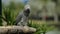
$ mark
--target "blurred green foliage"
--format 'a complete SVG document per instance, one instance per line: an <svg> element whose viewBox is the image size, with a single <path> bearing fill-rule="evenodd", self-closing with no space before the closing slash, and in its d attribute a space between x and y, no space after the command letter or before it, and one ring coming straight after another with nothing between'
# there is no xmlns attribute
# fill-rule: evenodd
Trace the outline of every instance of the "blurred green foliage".
<svg viewBox="0 0 60 34"><path fill-rule="evenodd" d="M50 31L54 29L54 26L49 26L46 24L42 24L31 22L34 20L30 20L32 21L28 23L28 26L36 28L38 30L33 34L43 34L41 33L46 34L46 32Z"/></svg>
<svg viewBox="0 0 60 34"><path fill-rule="evenodd" d="M24 5L20 3L17 4L17 5L13 2L11 2L8 6L4 6L4 4L2 4L2 16L0 16L7 24L8 25L13 25L14 23L14 21L16 17L21 10L22 8L23 10Z"/></svg>

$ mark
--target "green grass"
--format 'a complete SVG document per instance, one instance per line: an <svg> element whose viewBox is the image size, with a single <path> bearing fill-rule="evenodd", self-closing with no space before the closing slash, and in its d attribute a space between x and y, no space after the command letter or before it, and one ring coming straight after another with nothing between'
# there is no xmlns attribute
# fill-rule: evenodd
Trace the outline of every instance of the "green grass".
<svg viewBox="0 0 60 34"><path fill-rule="evenodd" d="M45 34L45 33L54 29L54 26L49 26L45 22L44 23L43 22L38 20L36 21L36 20L30 20L28 26L33 27L37 29L37 31L34 34L40 34L42 33ZM38 22L37 22L38 21Z"/></svg>

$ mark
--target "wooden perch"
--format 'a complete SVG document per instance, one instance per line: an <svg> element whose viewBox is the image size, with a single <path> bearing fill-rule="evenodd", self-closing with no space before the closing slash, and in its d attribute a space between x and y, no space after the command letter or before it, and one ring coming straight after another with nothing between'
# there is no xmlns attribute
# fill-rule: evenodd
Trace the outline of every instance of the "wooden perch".
<svg viewBox="0 0 60 34"><path fill-rule="evenodd" d="M3 33L18 33L16 32L20 33L18 32L23 33L21 32L26 33L32 33L36 32L36 29L31 27L26 26L22 27L24 26L0 26L0 34Z"/></svg>

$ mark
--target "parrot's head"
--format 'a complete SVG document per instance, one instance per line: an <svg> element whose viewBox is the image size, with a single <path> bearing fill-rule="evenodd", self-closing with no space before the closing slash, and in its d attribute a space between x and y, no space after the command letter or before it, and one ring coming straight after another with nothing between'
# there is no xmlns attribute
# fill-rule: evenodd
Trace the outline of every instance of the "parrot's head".
<svg viewBox="0 0 60 34"><path fill-rule="evenodd" d="M29 15L30 11L30 5L25 5L24 9L24 13L28 15L27 16Z"/></svg>

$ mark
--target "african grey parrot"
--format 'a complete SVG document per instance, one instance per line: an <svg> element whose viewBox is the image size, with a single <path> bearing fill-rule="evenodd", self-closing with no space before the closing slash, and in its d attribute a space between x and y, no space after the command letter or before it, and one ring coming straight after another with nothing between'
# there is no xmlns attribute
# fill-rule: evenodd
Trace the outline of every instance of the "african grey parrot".
<svg viewBox="0 0 60 34"><path fill-rule="evenodd" d="M23 12L22 13L20 12L16 18L15 23L15 25L22 26L26 26L28 22L28 18L30 13L30 6L28 5L27 4L24 8Z"/></svg>

